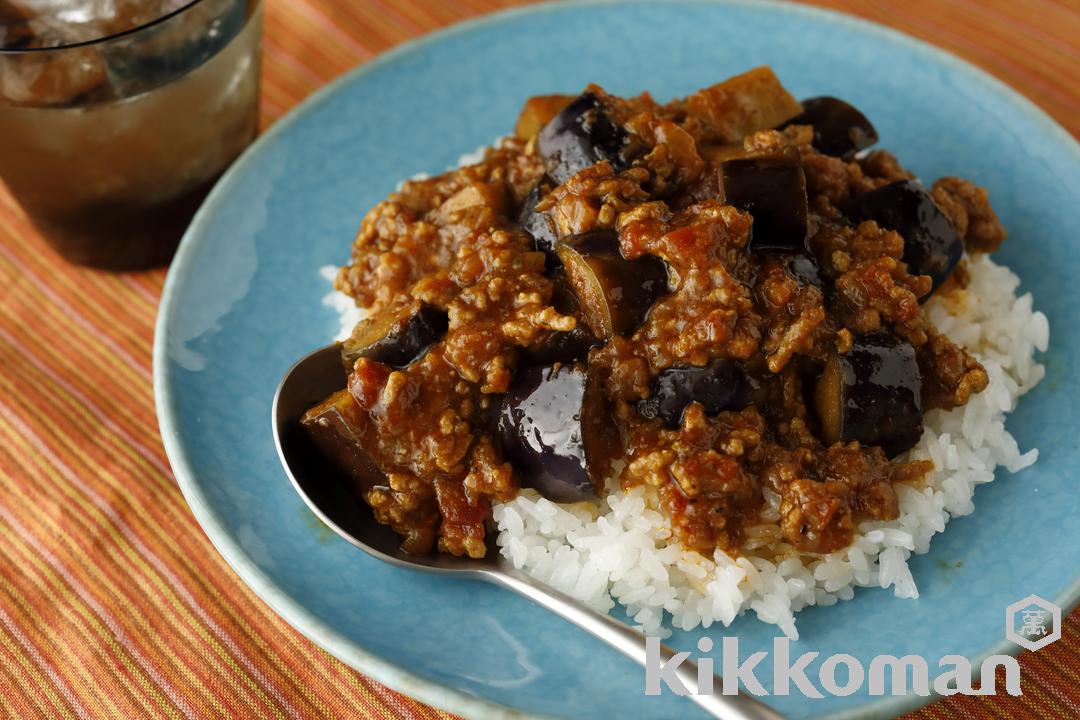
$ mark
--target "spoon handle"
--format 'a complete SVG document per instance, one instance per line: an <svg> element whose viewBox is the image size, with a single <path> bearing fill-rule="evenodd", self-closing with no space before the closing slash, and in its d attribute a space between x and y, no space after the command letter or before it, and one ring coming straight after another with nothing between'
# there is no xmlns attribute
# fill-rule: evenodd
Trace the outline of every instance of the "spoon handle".
<svg viewBox="0 0 1080 720"><path fill-rule="evenodd" d="M505 562L501 562L498 567L484 572L485 579L518 593L576 625L644 666L646 662L645 638L640 632L605 615L593 611L577 600L540 582ZM783 716L749 695L722 695L722 679L714 678L712 694L692 694L697 687L698 669L693 659L687 658L674 670L683 684L691 691L690 698L713 717L723 720L785 720ZM664 645L660 645L660 656L664 663L678 652Z"/></svg>

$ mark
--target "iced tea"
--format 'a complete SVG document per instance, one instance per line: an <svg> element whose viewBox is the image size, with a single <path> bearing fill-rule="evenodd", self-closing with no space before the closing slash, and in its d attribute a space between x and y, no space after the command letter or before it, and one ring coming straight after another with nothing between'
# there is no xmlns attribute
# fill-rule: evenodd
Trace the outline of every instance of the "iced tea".
<svg viewBox="0 0 1080 720"><path fill-rule="evenodd" d="M218 176L254 137L258 126L260 0L198 0L188 3L166 0L156 4L127 0L19 0L0 0L0 178L55 249L74 262L115 269L151 267L167 262L195 210ZM63 7L65 18L50 8Z"/></svg>

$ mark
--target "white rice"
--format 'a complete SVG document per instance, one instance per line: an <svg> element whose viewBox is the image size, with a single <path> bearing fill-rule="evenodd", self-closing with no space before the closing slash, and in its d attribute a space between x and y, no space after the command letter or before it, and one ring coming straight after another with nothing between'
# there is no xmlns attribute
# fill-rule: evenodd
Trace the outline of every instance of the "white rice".
<svg viewBox="0 0 1080 720"><path fill-rule="evenodd" d="M918 589L907 563L909 555L927 553L932 536L943 531L950 518L973 513L975 486L992 481L998 465L1013 473L1034 463L1039 453L1034 449L1022 454L1004 422L1019 398L1043 378L1045 369L1034 360L1035 351L1046 351L1050 333L1045 315L1033 310L1031 294L1015 295L1020 280L1007 268L984 256L969 260L970 287L927 302L926 311L937 327L976 355L988 372L991 384L960 409L927 413L923 438L911 452L912 459L931 459L936 467L921 489L897 484L901 516L890 522L863 522L851 547L828 555L800 555L781 543L776 524L765 524L752 530L762 544L782 548L772 561L751 556L734 559L719 550L710 558L680 548L672 539L666 522L644 487L623 493L613 484L598 508L558 506L525 489L515 501L495 507L501 551L513 564L604 613L619 603L643 632L667 636L666 624L686 630L718 622L728 625L747 608L763 621L777 625L792 640L798 637L793 614L809 605L829 605L852 598L855 586L889 588L899 597L918 598ZM779 498L770 492L763 521L776 520Z"/></svg>
<svg viewBox="0 0 1080 720"><path fill-rule="evenodd" d="M644 633L666 637L673 626L686 630L719 622L726 626L749 608L761 621L777 625L789 638L798 639L794 613L810 605L830 605L853 598L855 587L892 588L897 597L918 598L918 589L907 562L912 553L926 554L933 536L943 531L950 518L973 513L975 487L993 481L997 466L1014 473L1036 462L1037 449L1021 453L1004 420L1020 398L1046 375L1034 354L1048 349L1049 327L1044 313L1034 311L1031 293L1017 296L1019 277L987 256L968 258L969 287L930 300L923 308L937 328L975 355L988 372L990 385L961 408L927 413L923 438L910 452L911 459L932 459L935 469L919 488L897 484L900 514L896 520L862 522L852 546L828 555L800 554L782 542L777 524L779 497L767 490L763 524L752 528L746 557L733 558L718 550L710 558L678 546L650 491L640 487L624 492L611 480L606 498L596 504L558 505L525 488L514 501L493 507L501 552L512 564L603 613L619 604ZM341 315L340 339L347 337L363 312L344 294L330 293L323 301ZM327 267L321 273L332 281L337 268ZM761 550L768 559L753 556L754 547Z"/></svg>

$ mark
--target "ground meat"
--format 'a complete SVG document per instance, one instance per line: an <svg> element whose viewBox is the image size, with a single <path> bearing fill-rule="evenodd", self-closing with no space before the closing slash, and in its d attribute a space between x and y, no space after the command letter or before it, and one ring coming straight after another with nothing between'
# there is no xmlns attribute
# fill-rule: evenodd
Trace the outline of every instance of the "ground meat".
<svg viewBox="0 0 1080 720"><path fill-rule="evenodd" d="M645 168L635 167L617 175L609 162L604 161L584 170L570 178L566 183L555 188L536 208L541 211L549 212L559 236L565 238L603 228L613 227L619 213L647 200L649 195L642 187L651 177Z"/></svg>
<svg viewBox="0 0 1080 720"><path fill-rule="evenodd" d="M439 508L434 499L432 482L407 473L388 473L388 486L377 486L364 493L364 499L372 509L377 522L388 525L403 538L402 549L410 554L423 554L430 551L436 539L436 531L440 518Z"/></svg>
<svg viewBox="0 0 1080 720"><path fill-rule="evenodd" d="M766 364L771 372L779 374L796 353L823 356L821 350L830 334L827 329L822 327L826 317L823 294L820 289L812 284L802 282L791 273L781 258L767 258L761 265L757 274L756 295L759 311L766 321L763 349L766 354Z"/></svg>
<svg viewBox="0 0 1080 720"><path fill-rule="evenodd" d="M531 345L543 332L574 329L576 318L561 315L550 305L552 288L550 280L541 276L545 260L541 253L523 253L507 264L508 274L487 274L461 292L449 305L449 329L445 342L446 359L462 378L471 383L480 383L482 393L502 393L507 389L516 358L517 348Z"/></svg>
<svg viewBox="0 0 1080 720"><path fill-rule="evenodd" d="M852 227L847 225L823 224L808 243L819 260L823 273L833 279L835 293L830 307L841 326L857 333L872 333L887 327L917 348L926 341L927 323L921 312L919 302L931 289L930 277L911 275L901 260L904 246L903 238L894 231L881 229L871 220Z"/></svg>
<svg viewBox="0 0 1080 720"><path fill-rule="evenodd" d="M989 382L986 371L971 354L935 330L930 330L928 341L919 349L918 359L923 378L922 398L925 407L950 409L966 404L971 395L985 389Z"/></svg>
<svg viewBox="0 0 1080 720"><path fill-rule="evenodd" d="M706 164L699 154L693 137L685 130L670 120L663 119L648 111L632 117L625 126L649 148L641 163L652 172L647 189L652 196L664 197L673 193L680 188L699 182L706 169Z"/></svg>
<svg viewBox="0 0 1080 720"><path fill-rule="evenodd" d="M379 439L365 447L383 467L398 471L406 471L421 477L439 474L464 476L464 460L474 439L471 422L477 415L478 395L474 386L462 381L439 352L429 354L405 370L391 371L382 364L363 358L357 361L349 380L349 390L361 410L366 412L372 423L372 432Z"/></svg>
<svg viewBox="0 0 1080 720"><path fill-rule="evenodd" d="M780 517L781 530L785 539L800 550L808 552L828 552L849 543L854 526L851 508L849 503L850 489L843 484L835 481L819 482L800 478L784 485L781 496Z"/></svg>
<svg viewBox="0 0 1080 720"><path fill-rule="evenodd" d="M648 360L638 354L641 350L640 346L623 337L617 336L603 346L592 351L589 356L589 364L599 373L607 396L614 402L644 399L649 391L649 384L653 375L649 368Z"/></svg>
<svg viewBox="0 0 1080 720"><path fill-rule="evenodd" d="M339 272L334 287L354 298L359 306L376 310L391 303L399 296L411 293L417 283L442 275L451 267L463 273L466 263L456 264L460 250L473 256L480 250L471 241L509 223L506 216L524 197L543 172L543 166L535 155L523 153L521 144L510 141L502 148L488 151L484 162L426 180L409 181L365 216L353 245L351 262Z"/></svg>
<svg viewBox="0 0 1080 720"><path fill-rule="evenodd" d="M663 105L646 94L625 100L589 86L601 109L626 138L617 155L581 169L560 184L546 177L535 134L572 99L556 95L528 103L513 137L488 150L480 163L406 184L367 213L335 285L375 315L419 300L446 314L446 332L416 360L396 369L361 356L349 375L350 419L376 472L363 493L378 519L402 535L407 552L441 551L480 558L486 551L492 503L514 498L522 477L502 456L492 418L520 363L556 334L590 329L578 299L567 301L567 275L556 274L557 260L518 223L525 199L536 188L536 209L562 243L595 231L617 239L623 261L652 256L666 264L668 286L633 330L598 339L587 355L586 370L599 384L626 461L619 481L650 486L682 546L710 554L715 547L737 554L757 524L770 523L770 533L802 552L827 553L846 547L859 521L893 519L899 511L895 483L917 482L931 465L887 460L881 449L852 443L826 444L812 394L828 358L849 352L859 335L887 332L915 348L924 408L955 408L987 385L986 372L969 353L937 332L919 306L931 289L930 277L912 275L904 261L904 239L896 232L848 217L852 200L880 186L914 177L882 149L852 161L824 155L814 148L812 127L784 124L801 109L767 69L759 69ZM782 252L752 248L753 215L720 202L720 168L730 158L771 158L802 167L808 202L806 247ZM682 366L702 367L719 360L737 363L748 381L748 403L708 416L701 402L690 402L672 427L637 410L661 371ZM934 198L973 253L995 250L1005 235L982 189L954 177L933 183ZM962 286L962 269L950 283Z"/></svg>
<svg viewBox="0 0 1080 720"><path fill-rule="evenodd" d="M470 498L485 496L501 501L511 500L516 494L517 486L513 478L513 468L509 463L503 462L490 437L483 433L473 445L470 461L470 470L464 481L464 486Z"/></svg>
<svg viewBox="0 0 1080 720"><path fill-rule="evenodd" d="M933 185L932 196L935 202L947 216L963 239L968 252L991 252L996 251L1005 238L1005 231L990 204L987 191L963 179L952 177L938 179Z"/></svg>
<svg viewBox="0 0 1080 720"><path fill-rule="evenodd" d="M652 253L668 262L673 292L656 303L633 339L638 348L637 356L645 358L653 372L679 364L703 365L712 357L748 358L758 349L760 338L751 291L734 276L739 272L739 257L746 244L751 220L749 215L714 201L695 205L676 213L668 213L661 203L652 203L619 217L619 223L623 254L629 258Z"/></svg>
<svg viewBox="0 0 1080 720"><path fill-rule="evenodd" d="M717 546L734 551L741 541L746 517L754 517L762 501L755 466L762 453L761 445L766 429L763 418L754 409L738 413L724 413L714 418L706 417L700 405L694 402L685 411L682 424L678 430L665 430L653 423L634 423L629 431L628 446L628 462L621 479L624 486L642 482L657 488L661 499L673 521L673 529L685 546L707 552Z"/></svg>
<svg viewBox="0 0 1080 720"><path fill-rule="evenodd" d="M934 468L930 462L890 463L879 448L868 449L852 443L846 445L840 444L800 457L801 462L788 461L779 474L774 472L773 486L781 496L781 528L784 538L798 549L807 552L830 552L845 546L849 541L855 518L886 520L895 518L899 512L898 499L893 488L893 483L915 481Z"/></svg>
<svg viewBox="0 0 1080 720"><path fill-rule="evenodd" d="M895 156L886 150L875 150L859 161L859 165L865 176L876 179L881 184L887 184L904 180L913 180L915 176L903 168Z"/></svg>
<svg viewBox="0 0 1080 720"><path fill-rule="evenodd" d="M438 532L438 550L456 555L466 555L476 558L484 557L486 553L485 534L485 524L490 514L490 503L485 496L468 496L461 481L445 477L437 477L434 482L441 521Z"/></svg>

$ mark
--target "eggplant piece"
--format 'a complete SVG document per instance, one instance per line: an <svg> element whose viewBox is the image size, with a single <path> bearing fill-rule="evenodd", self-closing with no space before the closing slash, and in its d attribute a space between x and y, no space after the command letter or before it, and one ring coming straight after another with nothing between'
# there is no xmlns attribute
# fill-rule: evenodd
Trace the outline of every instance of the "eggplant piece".
<svg viewBox="0 0 1080 720"><path fill-rule="evenodd" d="M685 408L692 402L699 402L707 415L715 415L723 411L744 409L751 403L753 386L751 379L741 364L730 359L715 359L704 367L690 366L669 368L660 372L651 383L649 397L637 403L638 413L648 419L660 418L668 429L677 429L681 424Z"/></svg>
<svg viewBox="0 0 1080 720"><path fill-rule="evenodd" d="M365 419L361 410L348 390L341 390L307 411L301 419L301 424L324 455L356 481L363 492L375 487L388 485L387 478L364 448L362 440L362 430Z"/></svg>
<svg viewBox="0 0 1080 720"><path fill-rule="evenodd" d="M561 95L531 96L525 103L519 115L515 128L515 136L522 140L528 141L532 138L563 109L573 100L575 96Z"/></svg>
<svg viewBox="0 0 1080 720"><path fill-rule="evenodd" d="M792 254L787 259L785 263L785 267L790 274L798 281L800 285L812 285L822 290L823 284L819 266L814 258L808 255L800 254Z"/></svg>
<svg viewBox="0 0 1080 720"><path fill-rule="evenodd" d="M631 260L624 259L619 250L617 236L613 231L602 230L575 237L572 241L558 243L555 249L565 270L568 283L580 305L581 313L595 337L605 340L615 335L630 335L643 322L653 303L668 291L668 277L666 265L658 257L644 256Z"/></svg>
<svg viewBox="0 0 1080 720"><path fill-rule="evenodd" d="M568 364L586 360L589 350L601 344L590 331L580 325L570 331L553 331L540 341L526 349L522 354L521 365L551 365L555 363L561 363Z"/></svg>
<svg viewBox="0 0 1080 720"><path fill-rule="evenodd" d="M608 160L617 171L624 169L630 164L627 155L628 132L608 116L598 96L589 90L575 99L553 118L538 134L537 149L544 159L551 177L558 183L562 183L578 172L603 160Z"/></svg>
<svg viewBox="0 0 1080 720"><path fill-rule="evenodd" d="M574 330L549 332L538 342L525 349L521 358L521 365L549 365L559 362L567 364L585 360L590 349L601 344L581 318L581 308L576 296L568 281L565 269L559 264L550 273L553 284L551 304L560 314L576 316L578 323Z"/></svg>
<svg viewBox="0 0 1080 720"><path fill-rule="evenodd" d="M617 454L618 444L613 422L598 380L585 364L564 365L558 364L519 368L503 401L499 430L504 455L520 473L523 485L535 488L548 499L558 502L573 502L594 497L610 471L612 458Z"/></svg>
<svg viewBox="0 0 1080 720"><path fill-rule="evenodd" d="M507 217L511 210L511 203L506 184L500 181L491 182L474 182L466 185L442 202L437 211L438 216L442 222L447 223L453 222L462 213L479 208L487 208L497 216Z"/></svg>
<svg viewBox="0 0 1080 720"><path fill-rule="evenodd" d="M810 98L801 101L803 112L782 125L780 129L793 125L809 125L813 127L813 147L824 154L849 160L859 151L875 144L878 139L877 131L872 124L857 108L842 100L833 97L823 96Z"/></svg>
<svg viewBox="0 0 1080 720"><path fill-rule="evenodd" d="M581 317L581 307L576 294L569 281L565 268L560 264L549 273L553 286L551 304L560 314Z"/></svg>
<svg viewBox="0 0 1080 720"><path fill-rule="evenodd" d="M416 299L398 306L384 310L377 315L366 319L357 325L351 337L342 343L342 359L347 371L351 371L356 361L362 357L399 369L408 365L418 358L433 344L439 341L445 334L448 328L447 312Z"/></svg>
<svg viewBox="0 0 1080 720"><path fill-rule="evenodd" d="M815 390L815 402L824 441L828 444L855 440L865 446L880 446L890 459L913 447L923 435L923 418L921 392L921 376L914 347L888 333L874 333L857 337L847 353L840 355L834 350L830 355Z"/></svg>
<svg viewBox="0 0 1080 720"><path fill-rule="evenodd" d="M962 240L947 217L934 202L931 196L918 182L903 180L876 189L861 196L856 202L856 214L864 219L874 220L879 226L897 231L905 240L903 259L912 274L931 276L932 281L931 294L949 277L963 255L964 248Z"/></svg>
<svg viewBox="0 0 1080 720"><path fill-rule="evenodd" d="M724 203L749 212L753 217L750 244L751 250L779 250L801 252L805 249L808 212L805 176L797 158L777 155L771 156L729 159L720 164L719 173L721 199Z"/></svg>
<svg viewBox="0 0 1080 720"><path fill-rule="evenodd" d="M762 66L732 77L712 86L704 88L686 98L683 104L686 114L697 121L703 131L704 139L709 143L721 142L730 144L739 142L744 137L758 131L774 127L801 112L801 106L782 85L770 67Z"/></svg>
<svg viewBox="0 0 1080 720"><path fill-rule="evenodd" d="M476 430L486 434L491 438L498 438L500 420L505 394L481 394L478 401L478 413L473 425ZM496 445L499 440L495 440Z"/></svg>
<svg viewBox="0 0 1080 720"><path fill-rule="evenodd" d="M540 183L527 194L518 218L518 223L533 239L535 249L545 253L551 268L557 260L555 253L555 246L557 242L557 235L554 224L547 212L536 212L535 207L543 196Z"/></svg>

